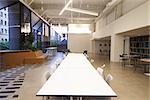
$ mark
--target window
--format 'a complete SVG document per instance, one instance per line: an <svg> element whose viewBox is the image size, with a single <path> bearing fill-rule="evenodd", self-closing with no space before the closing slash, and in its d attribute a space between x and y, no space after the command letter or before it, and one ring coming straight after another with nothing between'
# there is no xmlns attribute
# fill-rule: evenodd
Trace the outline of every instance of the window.
<svg viewBox="0 0 150 100"><path fill-rule="evenodd" d="M6 8L3 9L6 11Z"/></svg>
<svg viewBox="0 0 150 100"><path fill-rule="evenodd" d="M4 41L3 37L1 40Z"/></svg>
<svg viewBox="0 0 150 100"><path fill-rule="evenodd" d="M1 31L3 35L3 27L1 30Z"/></svg>
<svg viewBox="0 0 150 100"><path fill-rule="evenodd" d="M0 23L0 25L3 25L3 20L1 20Z"/></svg>
<svg viewBox="0 0 150 100"><path fill-rule="evenodd" d="M7 34L7 29L5 29L5 34Z"/></svg>
<svg viewBox="0 0 150 100"><path fill-rule="evenodd" d="M7 42L7 39L4 40Z"/></svg>
<svg viewBox="0 0 150 100"><path fill-rule="evenodd" d="M3 12L2 13L1 11L0 16L3 17Z"/></svg>
<svg viewBox="0 0 150 100"><path fill-rule="evenodd" d="M5 18L7 18L6 14L5 13Z"/></svg>
<svg viewBox="0 0 150 100"><path fill-rule="evenodd" d="M7 25L7 21L5 21L5 25Z"/></svg>

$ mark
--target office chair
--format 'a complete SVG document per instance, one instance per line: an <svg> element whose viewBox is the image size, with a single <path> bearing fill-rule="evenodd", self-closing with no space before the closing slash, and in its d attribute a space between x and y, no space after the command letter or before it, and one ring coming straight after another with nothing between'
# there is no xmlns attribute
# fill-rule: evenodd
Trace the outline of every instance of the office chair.
<svg viewBox="0 0 150 100"><path fill-rule="evenodd" d="M98 66L97 71L99 74L100 75L103 77L104 77L103 71L105 71L101 68L99 67Z"/></svg>
<svg viewBox="0 0 150 100"><path fill-rule="evenodd" d="M85 50L84 49L83 54L86 54L87 56L87 52L89 51Z"/></svg>
<svg viewBox="0 0 150 100"><path fill-rule="evenodd" d="M105 80L106 80L106 81L110 86L110 81L113 80L113 76L110 74L108 74Z"/></svg>
<svg viewBox="0 0 150 100"><path fill-rule="evenodd" d="M45 71L45 82L50 78L51 74L51 73L47 71L46 73ZM46 96L46 100L50 98L49 95L47 98ZM44 100L44 95L42 99L43 100Z"/></svg>
<svg viewBox="0 0 150 100"><path fill-rule="evenodd" d="M50 72L46 72L45 75L45 80L47 81L50 77L51 76Z"/></svg>
<svg viewBox="0 0 150 100"><path fill-rule="evenodd" d="M100 68L104 69L106 66L104 63Z"/></svg>
<svg viewBox="0 0 150 100"><path fill-rule="evenodd" d="M90 62L93 63L94 63L94 59L91 59Z"/></svg>
<svg viewBox="0 0 150 100"><path fill-rule="evenodd" d="M58 58L55 63L56 65L57 68L60 64L62 60L60 59L62 58Z"/></svg>

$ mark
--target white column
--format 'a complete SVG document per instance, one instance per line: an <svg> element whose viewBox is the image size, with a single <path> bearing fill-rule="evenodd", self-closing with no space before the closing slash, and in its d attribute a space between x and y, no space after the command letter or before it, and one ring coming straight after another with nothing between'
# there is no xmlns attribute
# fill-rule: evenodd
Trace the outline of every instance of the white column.
<svg viewBox="0 0 150 100"><path fill-rule="evenodd" d="M117 35L111 35L111 55L110 53L111 59L109 59L113 62L119 62L120 58L120 54L123 54L123 49L124 41L124 37Z"/></svg>
<svg viewBox="0 0 150 100"><path fill-rule="evenodd" d="M127 37L123 40L125 40L125 52L123 53L128 54L130 53L130 39L131 38Z"/></svg>

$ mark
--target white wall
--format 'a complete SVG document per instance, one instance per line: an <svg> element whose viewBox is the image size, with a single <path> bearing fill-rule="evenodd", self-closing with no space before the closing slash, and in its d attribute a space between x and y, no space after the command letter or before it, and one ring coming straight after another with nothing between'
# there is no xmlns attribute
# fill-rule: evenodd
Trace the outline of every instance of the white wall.
<svg viewBox="0 0 150 100"><path fill-rule="evenodd" d="M110 45L110 41L108 40L96 40L94 41L95 45L94 43L94 49L93 53L95 53L101 55L109 55ZM101 53L100 51L101 49ZM106 51L107 51L107 52L106 53Z"/></svg>
<svg viewBox="0 0 150 100"><path fill-rule="evenodd" d="M109 19L108 20L109 16L101 18L100 20L96 22L96 32L94 33L92 38L101 38L109 36L111 36L111 61L116 62L120 61L119 60L119 55L123 53L123 42L125 38L117 35L118 33L122 33L127 31L137 29L142 27L149 26L150 24L150 0L148 0L148 1L144 3L136 8L135 8L136 5L134 4L132 5L131 3L128 7L128 4L126 1L126 8L124 8L122 9L127 9L129 7L132 8L133 10L132 10L129 12L128 13L129 9L123 12L126 14L120 17L114 21L111 21L114 19ZM130 51L129 50L129 48L126 48L126 52ZM128 41L128 45L125 45L128 47L129 43L129 40L125 42L127 43ZM113 16L112 12L111 14L110 12L110 16ZM110 23L106 22L109 21ZM125 7L125 5L123 6Z"/></svg>
<svg viewBox="0 0 150 100"><path fill-rule="evenodd" d="M112 36L110 35L120 33L127 31L139 28L150 25L149 17L150 17L149 11L150 7L149 8L150 1L148 1L138 7L129 12L123 16L121 17L109 24L106 24L106 18L102 18L98 21L96 23L96 32L94 36L93 34L93 38L100 38L108 36Z"/></svg>
<svg viewBox="0 0 150 100"><path fill-rule="evenodd" d="M122 13L125 14L137 7L142 3L146 1L149 1L147 0L123 0L122 7L123 5L122 11L123 9Z"/></svg>
<svg viewBox="0 0 150 100"><path fill-rule="evenodd" d="M74 33L79 34L83 33L82 34L86 33L84 34L88 33L92 33L90 29L90 24L70 24L68 25L69 29L68 33L70 34Z"/></svg>
<svg viewBox="0 0 150 100"><path fill-rule="evenodd" d="M69 48L71 52L83 52L84 50L88 50L88 52L92 52L92 41L90 40L91 38L91 34L68 34L68 50Z"/></svg>

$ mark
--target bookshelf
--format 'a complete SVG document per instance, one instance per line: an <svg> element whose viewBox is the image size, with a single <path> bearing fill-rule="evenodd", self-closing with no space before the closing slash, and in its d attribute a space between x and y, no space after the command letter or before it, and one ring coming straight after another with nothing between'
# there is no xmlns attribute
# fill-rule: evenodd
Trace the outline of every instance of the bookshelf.
<svg viewBox="0 0 150 100"><path fill-rule="evenodd" d="M150 58L150 37L148 34L147 36L143 36L131 37L130 40L130 54L137 55L141 55L142 58Z"/></svg>

